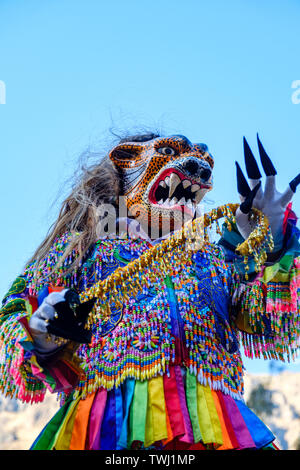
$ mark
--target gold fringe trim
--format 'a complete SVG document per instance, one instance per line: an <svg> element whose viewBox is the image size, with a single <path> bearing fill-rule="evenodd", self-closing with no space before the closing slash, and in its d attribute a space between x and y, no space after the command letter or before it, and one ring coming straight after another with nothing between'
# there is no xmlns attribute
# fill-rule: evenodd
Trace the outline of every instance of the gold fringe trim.
<svg viewBox="0 0 300 470"><path fill-rule="evenodd" d="M86 325L87 329L92 324L110 316L110 305L114 304L119 309L122 305L124 300L128 300L128 292L134 296L142 290L142 286L148 287L151 281L157 281L157 277L162 278L176 266L182 266L187 263L194 252L200 250L208 237L206 229L219 219L224 217L228 230L231 230L231 223L235 223L235 214L240 204L227 204L218 207L206 214L184 225L182 229L148 250L137 259L130 262L124 267L119 267L107 278L81 293L81 302L96 297L97 301L94 308L90 314ZM254 207L251 212L251 217L256 223L256 227L245 241L237 247L238 253L243 256L247 271L248 256L254 256L257 271L265 261L267 248L273 250L273 241L267 217Z"/></svg>

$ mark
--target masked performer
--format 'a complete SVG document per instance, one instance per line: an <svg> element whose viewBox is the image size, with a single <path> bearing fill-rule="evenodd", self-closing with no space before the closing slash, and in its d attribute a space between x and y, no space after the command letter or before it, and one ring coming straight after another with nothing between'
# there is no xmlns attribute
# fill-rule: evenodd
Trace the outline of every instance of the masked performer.
<svg viewBox="0 0 300 470"><path fill-rule="evenodd" d="M273 447L274 435L246 405L243 399L243 366L239 348L243 346L247 357L286 360L294 358L299 346L299 304L300 254L296 221L290 202L299 182L299 175L282 195L275 189L276 170L258 138L259 155L267 179L263 190L261 183L261 173L248 144L244 141L245 161L249 183L237 163L237 180L241 204L227 204L198 218L197 208L204 195L212 189L213 158L204 144L192 144L186 137L179 135L164 137L151 134L134 136L121 140L100 163L88 170L63 204L57 222L5 297L1 311L1 389L4 394L31 403L43 401L46 391L58 392L62 406L33 444L32 449L184 449L256 449ZM218 244L209 241L207 228L221 217L226 217ZM117 216L116 236L99 234L99 228L109 224ZM125 201L128 217L121 213L120 200ZM186 223L181 231L184 215L194 220Z"/></svg>

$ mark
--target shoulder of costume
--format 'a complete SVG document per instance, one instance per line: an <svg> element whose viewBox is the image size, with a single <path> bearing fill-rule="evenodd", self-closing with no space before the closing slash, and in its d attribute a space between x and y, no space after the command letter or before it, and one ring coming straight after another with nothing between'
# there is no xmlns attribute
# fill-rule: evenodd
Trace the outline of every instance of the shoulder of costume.
<svg viewBox="0 0 300 470"><path fill-rule="evenodd" d="M232 315L235 319L235 323L241 334L242 343L247 357L263 357L267 359L278 359L283 361L295 358L299 349L299 328L300 256L299 231L296 226L297 218L289 205L286 210L282 233L275 237L273 251L267 254L266 260L259 270L255 271L255 264L253 258L248 259L249 272L248 280L245 276L245 266L241 257L236 254L235 249L239 242L240 236L235 226L229 233L225 226L220 243L226 251L226 258L231 261L237 275L232 292Z"/></svg>
<svg viewBox="0 0 300 470"><path fill-rule="evenodd" d="M300 256L300 249L299 238L300 232L296 225L297 221L297 216L292 210L290 203L286 208L282 230L282 233L277 235L274 240L274 250L268 254L263 270L264 272L268 272L268 277L271 281L270 272L277 273L282 269L286 272L288 267L292 267L294 260ZM237 254L236 249L244 240L239 232L235 223L231 222L231 230L224 224L221 238L218 243L224 250L226 261L233 263L238 274L244 277L245 271L245 264L242 256ZM250 281L257 278L257 273L255 270L255 262L253 257L249 257L248 262L249 269L248 273Z"/></svg>
<svg viewBox="0 0 300 470"><path fill-rule="evenodd" d="M47 255L43 258L39 264L34 261L27 266L21 276L25 280L29 295L37 295L46 286L50 284L54 286L58 287L68 281L71 277L76 275L76 272L79 268L81 263L74 269L68 273L68 269L76 260L79 256L79 251L76 249L71 250L66 257L66 251L72 241L81 234L74 232L66 232L55 239Z"/></svg>

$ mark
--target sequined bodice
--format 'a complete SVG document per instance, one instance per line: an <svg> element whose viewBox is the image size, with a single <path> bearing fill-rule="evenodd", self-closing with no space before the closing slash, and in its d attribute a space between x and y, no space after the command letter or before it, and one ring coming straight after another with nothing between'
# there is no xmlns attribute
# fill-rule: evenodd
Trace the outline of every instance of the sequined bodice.
<svg viewBox="0 0 300 470"><path fill-rule="evenodd" d="M143 380L161 373L167 373L172 364L182 364L196 375L201 383L213 384L233 394L242 394L242 367L235 330L231 324L230 313L231 268L225 263L222 253L218 247L210 244L192 256L191 263L165 277L163 281L153 282L135 297L128 292L128 299L121 308L112 308L112 313L108 321L95 324L92 346L81 346L78 354L82 357L84 370L92 377L90 386L101 385L108 389L119 385L128 375ZM97 243L91 256L83 264L77 287L82 290L107 277L118 267L123 266L149 248L147 241L119 241L101 241Z"/></svg>

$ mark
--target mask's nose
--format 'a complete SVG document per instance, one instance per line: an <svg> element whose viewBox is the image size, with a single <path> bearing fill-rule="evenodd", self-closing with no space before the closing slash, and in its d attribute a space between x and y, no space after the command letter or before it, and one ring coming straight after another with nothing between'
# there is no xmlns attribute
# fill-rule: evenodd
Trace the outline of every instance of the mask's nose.
<svg viewBox="0 0 300 470"><path fill-rule="evenodd" d="M208 181L211 175L212 171L198 159L194 158L190 158L183 162L182 166L184 170L189 176L199 178L204 182Z"/></svg>

